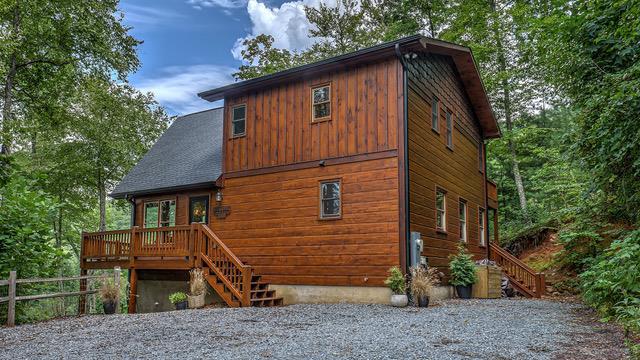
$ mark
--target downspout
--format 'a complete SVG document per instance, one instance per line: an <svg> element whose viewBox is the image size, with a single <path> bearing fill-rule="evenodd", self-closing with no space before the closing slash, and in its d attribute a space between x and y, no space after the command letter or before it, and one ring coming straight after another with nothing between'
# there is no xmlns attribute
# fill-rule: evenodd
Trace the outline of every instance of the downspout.
<svg viewBox="0 0 640 360"><path fill-rule="evenodd" d="M403 144L403 160L405 169L404 184L404 198L403 200L405 204L405 272L409 273L410 240L410 220L409 197L409 170L408 147L408 95L407 72L407 65L400 49L400 43L395 43L395 52L402 66L403 74L403 135L404 139Z"/></svg>

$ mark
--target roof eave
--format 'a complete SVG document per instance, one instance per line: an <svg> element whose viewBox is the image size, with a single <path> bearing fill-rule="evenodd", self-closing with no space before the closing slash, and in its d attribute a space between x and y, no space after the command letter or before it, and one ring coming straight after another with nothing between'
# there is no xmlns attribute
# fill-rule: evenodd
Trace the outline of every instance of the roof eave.
<svg viewBox="0 0 640 360"><path fill-rule="evenodd" d="M108 195L114 199L125 199L130 197L134 197L155 195L164 194L182 191L196 190L200 190L210 188L217 188L216 182L215 180L194 184L180 185L168 187L161 188L147 189L138 190L127 192L113 192Z"/></svg>

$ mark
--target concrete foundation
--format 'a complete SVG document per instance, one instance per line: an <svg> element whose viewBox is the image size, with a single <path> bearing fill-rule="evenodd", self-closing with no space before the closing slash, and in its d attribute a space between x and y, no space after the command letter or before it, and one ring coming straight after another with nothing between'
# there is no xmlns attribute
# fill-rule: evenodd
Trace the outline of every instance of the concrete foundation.
<svg viewBox="0 0 640 360"><path fill-rule="evenodd" d="M181 291L187 294L189 289L188 272L184 271L163 271L139 270L138 272L136 312L141 313L159 312L175 310L175 306L169 301L169 295L175 292ZM217 295L214 290L208 287L208 292L205 299L205 304L218 303L223 302Z"/></svg>
<svg viewBox="0 0 640 360"><path fill-rule="evenodd" d="M320 286L298 285L275 285L273 284L269 286L271 290L276 290L278 296L283 297L285 304L310 303L373 303L388 304L390 300L391 292L387 287L361 287L339 286Z"/></svg>

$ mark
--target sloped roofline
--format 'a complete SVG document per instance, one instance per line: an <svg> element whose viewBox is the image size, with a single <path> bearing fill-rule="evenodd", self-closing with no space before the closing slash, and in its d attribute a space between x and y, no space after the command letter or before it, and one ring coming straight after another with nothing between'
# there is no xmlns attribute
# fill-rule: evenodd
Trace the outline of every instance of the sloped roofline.
<svg viewBox="0 0 640 360"><path fill-rule="evenodd" d="M453 60L482 129L484 138L495 138L500 137L501 133L472 53L470 48L452 43L419 35L415 35L334 57L267 75L231 84L199 93L198 96L209 101L221 100L226 96L235 95L259 88L314 75L323 72L337 70L353 65L396 56L395 51L396 43L400 46L403 52L428 52L443 55L450 56Z"/></svg>

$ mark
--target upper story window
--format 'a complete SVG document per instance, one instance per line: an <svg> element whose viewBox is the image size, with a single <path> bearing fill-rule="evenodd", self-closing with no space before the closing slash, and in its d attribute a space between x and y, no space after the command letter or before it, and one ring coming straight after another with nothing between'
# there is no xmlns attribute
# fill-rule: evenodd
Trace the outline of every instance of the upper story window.
<svg viewBox="0 0 640 360"><path fill-rule="evenodd" d="M340 180L320 181L320 219L335 219L341 217L341 184Z"/></svg>
<svg viewBox="0 0 640 360"><path fill-rule="evenodd" d="M453 149L453 122L452 115L448 110L446 113L446 139L447 147L451 149Z"/></svg>
<svg viewBox="0 0 640 360"><path fill-rule="evenodd" d="M443 189L437 188L436 191L436 230L441 231L446 231L446 193Z"/></svg>
<svg viewBox="0 0 640 360"><path fill-rule="evenodd" d="M144 228L151 228L171 226L175 226L175 217L176 211L175 200L160 200L162 201L145 202L144 207Z"/></svg>
<svg viewBox="0 0 640 360"><path fill-rule="evenodd" d="M478 218L479 224L479 238L480 246L484 246L486 245L486 241L485 220L485 211L483 208L479 208L479 214Z"/></svg>
<svg viewBox="0 0 640 360"><path fill-rule="evenodd" d="M432 102L432 129L436 131L437 132L439 132L439 108L438 110L439 105L438 98L434 95Z"/></svg>
<svg viewBox="0 0 640 360"><path fill-rule="evenodd" d="M231 118L232 137L237 137L245 135L246 129L246 104L238 105L232 107L231 112L232 120Z"/></svg>
<svg viewBox="0 0 640 360"><path fill-rule="evenodd" d="M467 242L467 204L465 200L461 199L460 198L459 205L459 221L460 227L459 231L460 235L460 240L464 242Z"/></svg>
<svg viewBox="0 0 640 360"><path fill-rule="evenodd" d="M480 172L484 172L484 162L483 143L481 140L478 145L478 169Z"/></svg>
<svg viewBox="0 0 640 360"><path fill-rule="evenodd" d="M331 87L329 83L324 85L318 86L311 88L312 102L312 122L314 122L326 120L330 120L331 116Z"/></svg>

